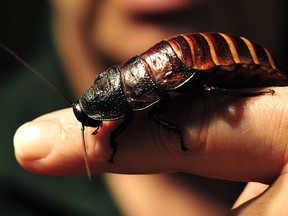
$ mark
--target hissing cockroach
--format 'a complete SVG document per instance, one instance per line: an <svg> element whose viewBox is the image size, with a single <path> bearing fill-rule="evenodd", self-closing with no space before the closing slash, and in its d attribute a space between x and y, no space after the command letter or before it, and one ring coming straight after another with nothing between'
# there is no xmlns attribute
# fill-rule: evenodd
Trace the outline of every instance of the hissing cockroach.
<svg viewBox="0 0 288 216"><path fill-rule="evenodd" d="M244 38L221 33L199 33L195 34L181 34L162 41L141 54L118 66L113 66L97 76L94 83L77 102L71 103L64 97L62 93L51 84L38 72L24 61L8 47L0 43L0 46L12 55L72 106L75 116L82 124L82 135L87 172L90 177L90 170L86 150L84 135L84 126L96 127L94 134L96 134L103 121L110 121L120 119L125 119L110 135L110 146L112 151L109 161L113 162L117 147L116 137L120 135L130 123L133 117L133 110L142 110L152 107L148 112L148 117L162 127L177 134L183 151L187 150L181 130L175 124L160 118L160 115L168 109L171 102L169 93L173 92L184 93L214 91L236 96L255 96L267 93L273 93L273 90L260 91L242 90L246 88L277 86L286 86L288 82L286 74L278 70L272 57L268 50Z"/></svg>
<svg viewBox="0 0 288 216"><path fill-rule="evenodd" d="M103 121L110 121L123 118L125 120L110 134L110 145L112 152L109 162L112 162L117 149L115 138L123 132L133 118L133 110L142 110L151 107L148 113L148 117L159 125L177 134L183 151L187 150L181 130L175 124L160 118L161 114L167 110L171 102L169 92L175 92L186 93L198 91L217 91L236 96L254 96L274 92L273 90L263 91L246 91L242 88L277 86L283 86L288 84L287 76L278 70L272 57L268 50L244 38L221 33L198 33L196 34L181 34L160 42L143 53L130 59L121 65L111 67L97 76L94 83L73 106L75 117L82 123L82 127L87 126L96 127L95 135Z"/></svg>

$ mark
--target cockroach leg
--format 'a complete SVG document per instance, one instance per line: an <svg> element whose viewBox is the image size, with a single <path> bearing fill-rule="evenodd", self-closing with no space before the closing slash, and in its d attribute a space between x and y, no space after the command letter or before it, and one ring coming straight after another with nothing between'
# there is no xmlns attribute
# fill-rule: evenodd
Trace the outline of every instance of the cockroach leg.
<svg viewBox="0 0 288 216"><path fill-rule="evenodd" d="M148 116L150 120L151 120L160 126L174 133L178 136L182 151L187 151L188 149L185 145L184 141L184 137L182 132L178 127L176 124L170 122L160 118L160 115L167 111L170 107L171 102L171 98L170 95L167 94L164 98L151 108L148 112Z"/></svg>
<svg viewBox="0 0 288 216"><path fill-rule="evenodd" d="M118 144L115 140L127 127L129 125L133 118L133 112L131 111L132 112L128 112L127 116L125 116L124 121L120 124L119 124L117 128L111 132L110 136L110 140L109 144L112 152L111 153L109 161L109 163L114 163L114 157L116 153L118 148Z"/></svg>

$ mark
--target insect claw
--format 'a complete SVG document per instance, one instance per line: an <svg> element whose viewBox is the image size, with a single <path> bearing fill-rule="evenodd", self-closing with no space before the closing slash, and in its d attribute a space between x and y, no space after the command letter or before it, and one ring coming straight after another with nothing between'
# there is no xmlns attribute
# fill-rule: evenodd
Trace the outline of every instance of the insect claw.
<svg viewBox="0 0 288 216"><path fill-rule="evenodd" d="M190 149L188 148L184 145L182 143L181 147L181 151L188 151Z"/></svg>
<svg viewBox="0 0 288 216"><path fill-rule="evenodd" d="M117 143L113 140L110 141L110 145L111 151L112 151L109 159L109 163L114 163L114 157L116 153L117 149Z"/></svg>
<svg viewBox="0 0 288 216"><path fill-rule="evenodd" d="M109 160L109 163L113 164L114 162L114 158L111 156Z"/></svg>
<svg viewBox="0 0 288 216"><path fill-rule="evenodd" d="M98 128L92 132L92 135L94 135L98 134Z"/></svg>
<svg viewBox="0 0 288 216"><path fill-rule="evenodd" d="M271 93L269 94L273 95L275 94L275 90L271 89L269 89L268 88L267 93ZM265 93L264 92L264 94L265 94Z"/></svg>

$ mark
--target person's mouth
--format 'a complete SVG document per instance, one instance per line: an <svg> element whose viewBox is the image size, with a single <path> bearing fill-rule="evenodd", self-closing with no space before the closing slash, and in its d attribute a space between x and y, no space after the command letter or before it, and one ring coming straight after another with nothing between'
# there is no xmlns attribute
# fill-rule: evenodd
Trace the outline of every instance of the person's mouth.
<svg viewBox="0 0 288 216"><path fill-rule="evenodd" d="M203 0L122 0L118 2L123 5L121 7L127 10L127 12L136 14L140 15L160 13L170 12L174 11L178 11L185 8L191 6L189 5L194 5L202 1Z"/></svg>

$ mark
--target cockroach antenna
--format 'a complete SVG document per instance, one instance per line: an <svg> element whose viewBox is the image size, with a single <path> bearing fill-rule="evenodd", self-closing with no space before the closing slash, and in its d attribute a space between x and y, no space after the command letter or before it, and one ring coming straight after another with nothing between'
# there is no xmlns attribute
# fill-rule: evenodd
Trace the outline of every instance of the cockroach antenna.
<svg viewBox="0 0 288 216"><path fill-rule="evenodd" d="M11 49L9 47L2 43L0 43L0 47L4 49L6 51L11 55L23 65L39 79L50 89L55 93L61 98L70 106L72 105L72 102L57 88L51 83L39 72L30 65L18 55Z"/></svg>
<svg viewBox="0 0 288 216"><path fill-rule="evenodd" d="M9 47L2 43L0 43L0 47L3 49L18 61L23 65L39 79L52 91L65 101L69 106L73 106L73 104L62 92L46 79L43 75L30 65L23 59L11 49ZM87 174L90 181L91 181L91 171L88 159L84 134L84 127L83 124L81 128L82 136L82 140L84 156L85 165Z"/></svg>

